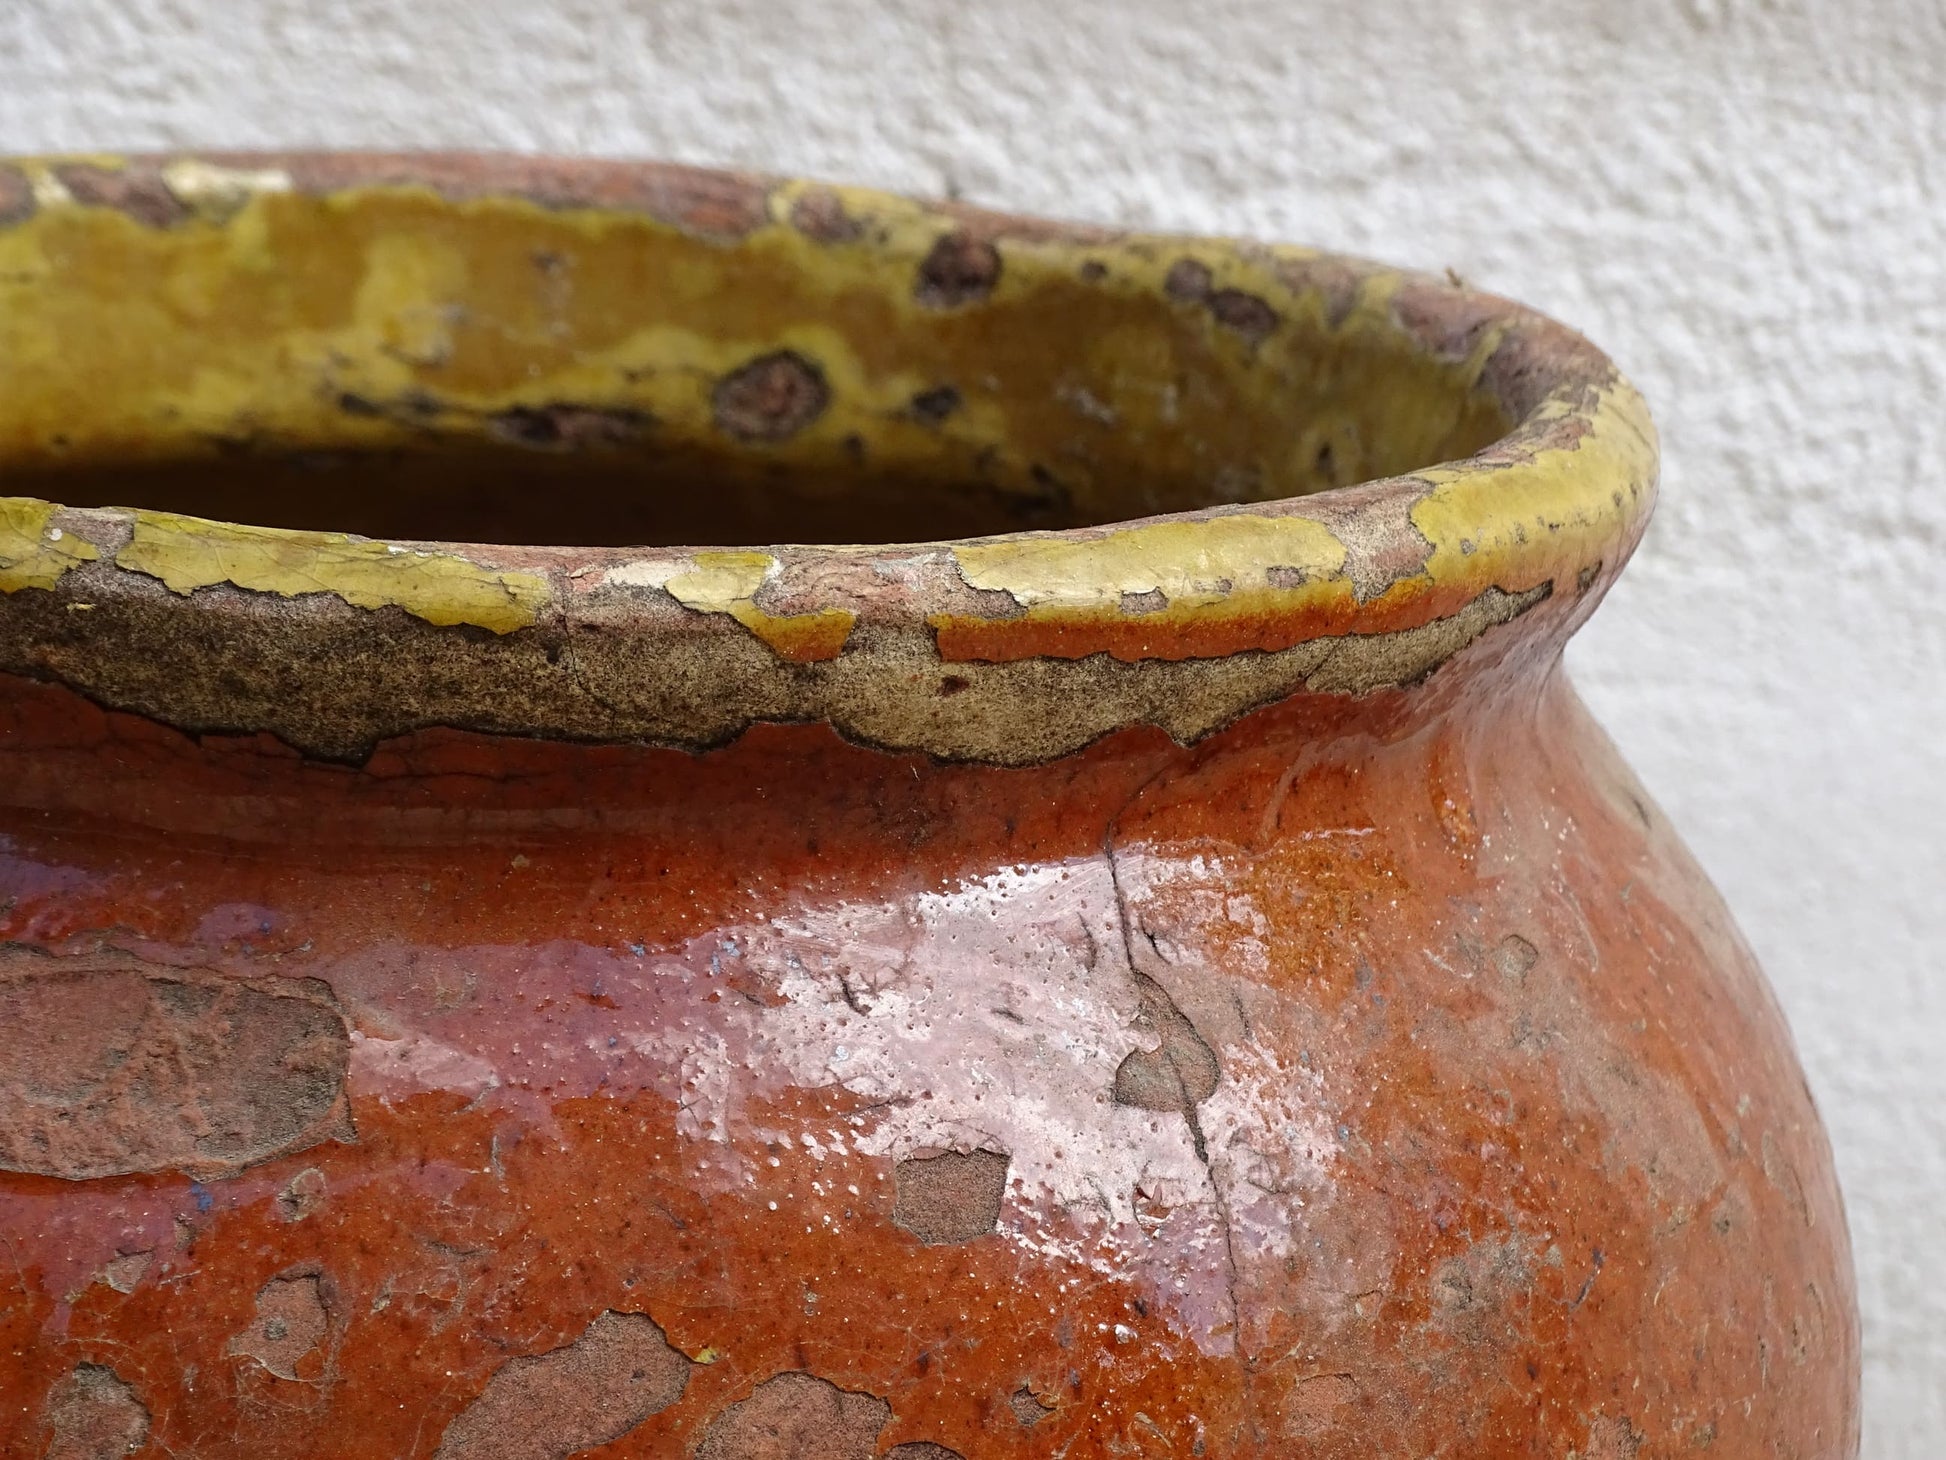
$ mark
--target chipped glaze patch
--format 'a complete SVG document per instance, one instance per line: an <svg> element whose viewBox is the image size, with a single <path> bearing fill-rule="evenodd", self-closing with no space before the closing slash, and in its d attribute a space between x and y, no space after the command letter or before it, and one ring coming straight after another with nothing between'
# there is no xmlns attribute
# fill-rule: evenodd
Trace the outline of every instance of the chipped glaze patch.
<svg viewBox="0 0 1946 1460"><path fill-rule="evenodd" d="M320 1280L316 1275L300 1274L271 1280L257 1294L255 1320L227 1344L227 1353L253 1361L277 1379L315 1381L319 1367L319 1350L329 1335L330 1321L323 1300Z"/></svg>
<svg viewBox="0 0 1946 1460"><path fill-rule="evenodd" d="M815 1456L819 1460L871 1460L879 1435L893 1416L888 1402L873 1394L848 1391L814 1374L787 1371L762 1381L744 1398L730 1406L710 1424L694 1451L694 1460L765 1460Z"/></svg>
<svg viewBox="0 0 1946 1460"><path fill-rule="evenodd" d="M488 569L455 554L324 533L306 533L204 521L147 511L135 513L131 540L114 556L117 566L157 578L178 595L221 584L287 597L327 592L360 609L398 607L437 626L473 625L502 635L533 624L551 595L547 580L538 574Z"/></svg>
<svg viewBox="0 0 1946 1460"><path fill-rule="evenodd" d="M548 1352L512 1358L496 1370L484 1389L446 1426L433 1460L559 1460L614 1441L681 1398L690 1378L691 1361L668 1344L663 1329L644 1313L604 1311L572 1343Z"/></svg>
<svg viewBox="0 0 1946 1460"><path fill-rule="evenodd" d="M135 1388L110 1366L86 1362L78 1364L50 1396L45 1417L52 1441L44 1460L122 1460L144 1449L152 1433L152 1415Z"/></svg>
<svg viewBox="0 0 1946 1460"><path fill-rule="evenodd" d="M0 1053L0 1169L81 1181L138 1173L184 1172L211 1177L351 1134L344 1092L349 1044L342 1018L313 984L268 987L146 966L130 958L55 959L0 953L0 1021L10 1034Z"/></svg>

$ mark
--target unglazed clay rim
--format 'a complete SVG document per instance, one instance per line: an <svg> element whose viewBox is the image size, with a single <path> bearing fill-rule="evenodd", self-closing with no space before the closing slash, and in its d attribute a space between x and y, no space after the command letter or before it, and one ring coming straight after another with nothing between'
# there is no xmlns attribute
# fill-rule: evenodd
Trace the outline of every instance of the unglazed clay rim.
<svg viewBox="0 0 1946 1460"><path fill-rule="evenodd" d="M236 227L261 200L291 192L343 201L409 189L461 211L494 208L632 218L727 244L777 229L803 234L807 198L886 223L872 246L887 270L918 270L942 241L988 246L1013 273L1069 268L1147 273L1186 250L1271 301L1280 314L1382 311L1408 348L1464 371L1516 424L1474 456L1351 487L1091 527L917 544L632 550L386 542L124 509L69 509L33 498L0 497L0 669L59 680L97 700L197 732L268 732L316 756L360 759L381 739L427 727L703 748L761 721L826 721L853 740L950 759L1037 764L1120 728L1148 723L1188 742L1260 704L1297 692L1360 694L1416 683L1477 639L1553 600L1530 633L1563 641L1636 544L1653 501L1658 451L1643 400L1605 356L1561 324L1461 284L1310 251L1053 224L851 189L667 165L466 155L222 154L0 163L0 218L13 229L68 210L118 211L146 226Z"/></svg>

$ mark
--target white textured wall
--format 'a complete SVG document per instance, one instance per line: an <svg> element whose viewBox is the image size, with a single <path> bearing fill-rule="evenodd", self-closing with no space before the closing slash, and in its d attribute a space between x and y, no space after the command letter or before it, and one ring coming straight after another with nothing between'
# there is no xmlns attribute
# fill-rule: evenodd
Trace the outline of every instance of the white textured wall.
<svg viewBox="0 0 1946 1460"><path fill-rule="evenodd" d="M1831 1128L1851 1208L1866 1322L1869 1460L1936 1460L1946 1449L1946 582L1946 9L1940 0L1444 0L1123 0L818 0L525 0L0 0L0 151L193 146L454 146L658 156L802 172L1087 219L1276 236L1442 269L1555 312L1611 350L1648 393L1662 425L1667 470L1659 519L1629 575L1572 653L1581 686L1725 890L1783 995Z"/></svg>

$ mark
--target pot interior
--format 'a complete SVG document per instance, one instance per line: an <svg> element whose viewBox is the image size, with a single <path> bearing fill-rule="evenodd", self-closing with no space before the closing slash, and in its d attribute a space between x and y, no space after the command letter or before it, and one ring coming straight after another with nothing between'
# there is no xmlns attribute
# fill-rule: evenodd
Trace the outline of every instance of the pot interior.
<svg viewBox="0 0 1946 1460"><path fill-rule="evenodd" d="M189 211L161 222L114 206L50 205L0 236L0 470L8 494L405 540L601 546L923 541L1090 525L1231 503L1290 498L1472 454L1510 429L1505 409L1478 381L1490 339L1439 354L1393 317L1394 276L1306 254L1196 241L1027 229L869 194L781 186L746 228L708 233L625 209L539 205L512 195L458 200L395 183L318 193L268 188L216 216Z"/></svg>

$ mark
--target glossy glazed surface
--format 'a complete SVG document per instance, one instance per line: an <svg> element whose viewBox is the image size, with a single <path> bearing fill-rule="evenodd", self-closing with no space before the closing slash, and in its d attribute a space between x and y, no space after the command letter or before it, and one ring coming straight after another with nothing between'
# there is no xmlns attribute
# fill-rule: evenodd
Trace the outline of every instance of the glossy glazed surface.
<svg viewBox="0 0 1946 1460"><path fill-rule="evenodd" d="M48 689L8 686L3 931L11 980L72 966L280 987L317 979L346 1019L349 1126L237 1171L154 1172L80 1183L16 1174L0 1185L0 1228L10 1252L0 1393L15 1455L40 1454L52 1393L80 1361L108 1366L141 1400L161 1454L313 1456L567 1453L453 1446L450 1429L513 1358L560 1351L606 1314L646 1314L688 1360L686 1388L599 1454L686 1454L753 1385L798 1372L889 1405L839 1438L722 1453L868 1457L910 1440L968 1455L1842 1455L1856 1348L1840 1212L1821 1135L1772 1002L1715 899L1560 683L1527 679L1438 704L1281 705L1189 751L1135 731L1050 768L951 767L844 746L820 727L762 729L715 753L500 744L444 733L390 746L362 771L313 766L261 741L195 744ZM969 1178L928 1208L925 1158L952 1150L1004 1156L1004 1187ZM66 1043L31 1038L6 1055L8 1092L72 1080ZM270 1341L261 1316L297 1281L310 1325ZM561 1379L573 1407L615 1404L617 1379L595 1370ZM187 1074L148 1093L192 1113L211 1079ZM816 1429L820 1389L787 1408Z"/></svg>

